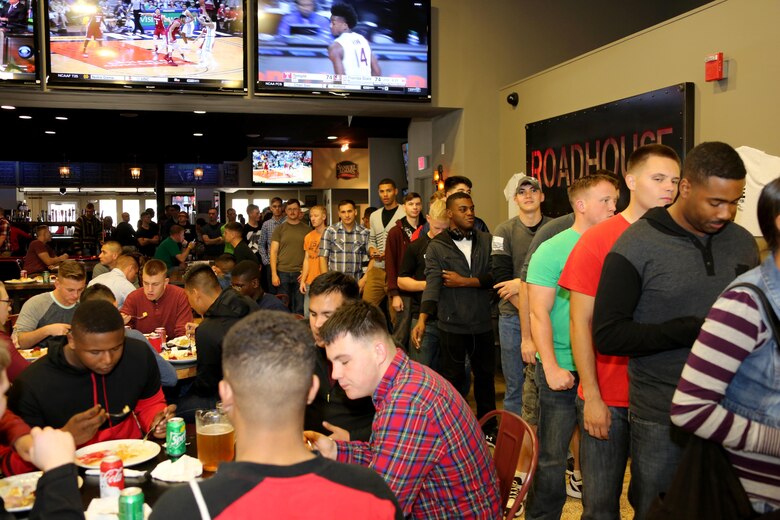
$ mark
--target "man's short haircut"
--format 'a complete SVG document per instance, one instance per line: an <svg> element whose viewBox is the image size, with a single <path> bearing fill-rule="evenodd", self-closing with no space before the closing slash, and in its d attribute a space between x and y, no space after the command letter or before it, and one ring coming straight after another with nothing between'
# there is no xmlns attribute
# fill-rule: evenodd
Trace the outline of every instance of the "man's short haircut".
<svg viewBox="0 0 780 520"><path fill-rule="evenodd" d="M634 150L628 158L627 167L627 172L629 173L635 168L641 165L651 157L656 156L666 158L675 161L680 166L681 161L676 151L670 147L662 144L654 143L642 146Z"/></svg>
<svg viewBox="0 0 780 520"><path fill-rule="evenodd" d="M395 181L389 178L384 178L379 181L378 186L386 185L390 185L394 188L392 189L397 189L397 185L396 185Z"/></svg>
<svg viewBox="0 0 780 520"><path fill-rule="evenodd" d="M439 200L444 201L446 198L446 192L442 190L434 192L430 197L429 200L429 204L433 204L435 201Z"/></svg>
<svg viewBox="0 0 780 520"><path fill-rule="evenodd" d="M314 205L309 209L309 213L310 213L315 210L317 210L321 212L326 218L327 220L327 210L325 206L319 205Z"/></svg>
<svg viewBox="0 0 780 520"><path fill-rule="evenodd" d="M350 275L337 271L329 271L316 277L312 282L309 289L309 298L320 295L334 293L340 293L345 300L354 300L359 298L359 289L356 279Z"/></svg>
<svg viewBox="0 0 780 520"><path fill-rule="evenodd" d="M109 287L99 283L97 283L86 288L82 293L79 300L80 304L82 304L88 301L96 300L100 300L112 302L116 303L116 297Z"/></svg>
<svg viewBox="0 0 780 520"><path fill-rule="evenodd" d="M470 190L473 186L470 179L464 176L449 176L444 181L444 191L446 192L451 190L455 186L459 184L465 184Z"/></svg>
<svg viewBox="0 0 780 520"><path fill-rule="evenodd" d="M39 225L34 228L35 234L36 236L40 236L40 233L44 230L49 230L49 227L46 225Z"/></svg>
<svg viewBox="0 0 780 520"><path fill-rule="evenodd" d="M430 206L428 215L430 219L437 220L444 220L448 219L446 211L447 207L445 201L441 199L437 199Z"/></svg>
<svg viewBox="0 0 780 520"><path fill-rule="evenodd" d="M130 255L122 255L117 258L117 263L116 267L122 270L128 267L133 266L137 269L139 265L137 260L134 256Z"/></svg>
<svg viewBox="0 0 780 520"><path fill-rule="evenodd" d="M172 203L171 208L176 210L177 212L181 210L181 208L179 204L173 204Z"/></svg>
<svg viewBox="0 0 780 520"><path fill-rule="evenodd" d="M357 24L357 14L354 8L348 4L341 3L335 4L331 7L331 16L337 16L343 18L348 27L351 29Z"/></svg>
<svg viewBox="0 0 780 520"><path fill-rule="evenodd" d="M227 231L235 232L239 234L239 235L243 235L243 226L238 222L231 222L226 224L224 229Z"/></svg>
<svg viewBox="0 0 780 520"><path fill-rule="evenodd" d="M143 276L155 276L162 273L167 275L167 268L166 264L162 261L158 259L150 259L144 264L143 269Z"/></svg>
<svg viewBox="0 0 780 520"><path fill-rule="evenodd" d="M310 330L306 322L296 319L294 315L275 311L259 310L242 319L231 328L224 339L222 350L224 377L235 393L238 408L249 419L261 420L269 414L274 418L281 412L283 417L288 414L303 415L308 392L311 386L317 352Z"/></svg>
<svg viewBox="0 0 780 520"><path fill-rule="evenodd" d="M247 210L247 215L253 211L258 210L259 210L259 206L255 204L249 204L247 207L246 212Z"/></svg>
<svg viewBox="0 0 780 520"><path fill-rule="evenodd" d="M260 280L261 273L259 264L250 260L244 260L237 263L231 272L232 279L243 278L249 281L256 279Z"/></svg>
<svg viewBox="0 0 780 520"><path fill-rule="evenodd" d="M386 319L382 311L377 307L361 300L352 300L339 307L320 330L319 334L324 344L329 345L339 338L348 334L357 340L373 338L378 336L389 340L390 344L394 344L389 337Z"/></svg>
<svg viewBox="0 0 780 520"><path fill-rule="evenodd" d="M573 206L575 199L585 191L603 182L610 183L615 189L619 189L619 182L615 176L608 170L600 169L593 173L574 180L574 181L568 190L568 194L570 203Z"/></svg>
<svg viewBox="0 0 780 520"><path fill-rule="evenodd" d="M185 288L189 290L196 289L202 292L211 294L220 292L221 288L217 276L209 266L204 264L200 264L192 267L187 271L184 277Z"/></svg>
<svg viewBox="0 0 780 520"><path fill-rule="evenodd" d="M780 213L780 176L765 185L761 192L757 205L757 219L763 236L766 241L770 251L775 253L780 245L780 237L777 228L777 218Z"/></svg>
<svg viewBox="0 0 780 520"><path fill-rule="evenodd" d="M377 208L372 206L368 206L370 207L366 207L363 214L363 218L369 218L376 210L377 212Z"/></svg>
<svg viewBox="0 0 780 520"><path fill-rule="evenodd" d="M169 232L170 236L176 235L184 231L183 227L177 224L175 224L170 227L170 231Z"/></svg>
<svg viewBox="0 0 780 520"><path fill-rule="evenodd" d="M349 199L345 199L338 202L338 209L340 210L342 206L349 205L351 205L355 210L356 208L356 204L353 200Z"/></svg>
<svg viewBox="0 0 780 520"><path fill-rule="evenodd" d="M270 205L272 205L276 202L279 202L280 204L284 204L283 200L279 197L273 197L270 201Z"/></svg>
<svg viewBox="0 0 780 520"><path fill-rule="evenodd" d="M286 202L286 207L287 207L292 204L298 205L300 208L301 204L300 201L298 199L294 198L289 198Z"/></svg>
<svg viewBox="0 0 780 520"><path fill-rule="evenodd" d="M466 199L473 200L470 194L463 192L456 192L447 197L446 202L446 208L449 209L453 207L458 200L462 199Z"/></svg>
<svg viewBox="0 0 780 520"><path fill-rule="evenodd" d="M422 199L421 195L415 192L409 192L408 194L404 196L403 201L404 204L410 201L415 199L419 199L422 200Z"/></svg>
<svg viewBox="0 0 780 520"><path fill-rule="evenodd" d="M119 242L113 241L109 241L104 243L103 247L105 247L110 251L113 253L117 254L121 254L122 250L122 246Z"/></svg>
<svg viewBox="0 0 780 520"><path fill-rule="evenodd" d="M86 208L87 209L93 210L95 209L94 204L90 202L91 203L87 203Z"/></svg>
<svg viewBox="0 0 780 520"><path fill-rule="evenodd" d="M105 300L100 299L96 299L79 304L74 313L71 323L72 332L75 334L96 333L105 333L112 332L123 329L124 325L123 319L115 305Z"/></svg>
<svg viewBox="0 0 780 520"><path fill-rule="evenodd" d="M692 149L686 156L682 171L682 178L694 184L704 184L712 177L734 180L744 180L747 174L745 166L741 158L734 148L724 142L703 142Z"/></svg>
<svg viewBox="0 0 780 520"><path fill-rule="evenodd" d="M84 265L73 260L66 260L60 264L58 272L58 279L69 279L77 281L86 281L86 273Z"/></svg>
<svg viewBox="0 0 780 520"><path fill-rule="evenodd" d="M224 253L215 259L214 263L219 269L225 273L228 273L232 271L236 264L236 259L234 255L228 253Z"/></svg>

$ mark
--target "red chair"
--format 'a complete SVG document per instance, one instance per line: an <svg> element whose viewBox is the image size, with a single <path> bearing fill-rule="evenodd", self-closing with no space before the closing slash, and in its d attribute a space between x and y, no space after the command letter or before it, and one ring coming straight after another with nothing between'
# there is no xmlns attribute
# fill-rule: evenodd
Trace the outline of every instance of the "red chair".
<svg viewBox="0 0 780 520"><path fill-rule="evenodd" d="M499 427L493 454L499 480L501 496L502 509L506 506L520 456L524 439L528 435L532 446L532 456L526 479L522 484L511 510L504 517L510 520L520 507L528 492L538 463L539 449L537 436L529 424L516 414L503 410L496 410L488 413L481 418L480 425L484 425L488 421L494 417L499 417Z"/></svg>

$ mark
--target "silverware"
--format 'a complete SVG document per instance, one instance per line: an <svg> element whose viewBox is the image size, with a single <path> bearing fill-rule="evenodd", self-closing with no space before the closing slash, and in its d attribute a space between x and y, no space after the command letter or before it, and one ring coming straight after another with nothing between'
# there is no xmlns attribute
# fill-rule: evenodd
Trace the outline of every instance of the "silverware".
<svg viewBox="0 0 780 520"><path fill-rule="evenodd" d="M152 424L149 429L144 436L142 440L143 441L145 442L148 438L149 434L159 425L162 420L164 420L165 416L162 417L162 418Z"/></svg>
<svg viewBox="0 0 780 520"><path fill-rule="evenodd" d="M128 415L131 411L130 407L127 405L125 405L120 413L110 413L106 410L107 415L112 418L122 418Z"/></svg>

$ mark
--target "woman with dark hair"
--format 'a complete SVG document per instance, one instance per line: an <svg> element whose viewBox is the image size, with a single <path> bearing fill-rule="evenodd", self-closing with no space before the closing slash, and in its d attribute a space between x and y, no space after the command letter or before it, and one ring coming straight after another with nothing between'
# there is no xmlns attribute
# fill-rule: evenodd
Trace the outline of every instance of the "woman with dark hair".
<svg viewBox="0 0 780 520"><path fill-rule="evenodd" d="M773 333L772 322L780 312L780 177L765 186L758 201L758 222L771 254L760 265L739 277L724 291L713 306L690 353L672 403L671 418L676 425L700 437L721 443L756 513L768 513L780 509L780 347ZM766 295L772 309L765 309L754 289L736 285L745 283L755 285Z"/></svg>

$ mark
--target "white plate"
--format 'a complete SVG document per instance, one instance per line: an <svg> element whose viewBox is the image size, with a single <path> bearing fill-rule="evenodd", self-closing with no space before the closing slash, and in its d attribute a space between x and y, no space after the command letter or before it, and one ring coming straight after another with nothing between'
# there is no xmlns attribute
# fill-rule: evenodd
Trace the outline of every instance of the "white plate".
<svg viewBox="0 0 780 520"><path fill-rule="evenodd" d="M160 445L151 441L143 441L140 439L124 439L122 440L114 440L102 442L83 447L76 451L76 464L80 467L90 469L98 468L103 457L111 455L116 455L122 458L124 467L128 467L142 463L152 459L158 455L161 450ZM89 455L93 456L85 460L81 459Z"/></svg>
<svg viewBox="0 0 780 520"><path fill-rule="evenodd" d="M18 349L19 354L27 361L36 361L46 355L48 351L48 348L44 347L43 348L39 348L39 350L35 352L39 355L32 355L34 349Z"/></svg>
<svg viewBox="0 0 780 520"><path fill-rule="evenodd" d="M27 279L10 279L5 281L4 283L7 284L15 285L28 284L37 283L42 283L42 279L40 282L33 278L29 278Z"/></svg>
<svg viewBox="0 0 780 520"><path fill-rule="evenodd" d="M6 510L11 513L31 511L34 503L34 499L27 505L16 507L9 507L9 498L6 497L13 489L19 487L26 494L30 493L34 494L37 484L37 482L42 475L42 471L38 471L11 476L0 480L0 496L5 502ZM77 476L79 489L83 484L83 479L79 476Z"/></svg>
<svg viewBox="0 0 780 520"><path fill-rule="evenodd" d="M184 348L191 346L195 346L195 342L194 338L190 338L187 336L180 336L171 339L167 341L167 345L171 347Z"/></svg>

